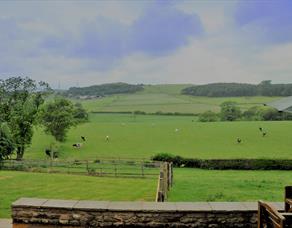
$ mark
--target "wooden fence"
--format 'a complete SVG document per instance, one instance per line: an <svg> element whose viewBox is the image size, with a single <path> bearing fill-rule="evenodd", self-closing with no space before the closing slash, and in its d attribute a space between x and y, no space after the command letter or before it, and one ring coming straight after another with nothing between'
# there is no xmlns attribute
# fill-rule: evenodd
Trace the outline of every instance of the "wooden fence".
<svg viewBox="0 0 292 228"><path fill-rule="evenodd" d="M5 170L13 170L33 172L48 173L56 173L71 174L84 175L114 177L124 177L147 178L156 178L160 166L160 162L142 161L111 160L101 160L97 159L93 161L87 160L62 161L40 160L4 160L0 162L0 169Z"/></svg>
<svg viewBox="0 0 292 228"><path fill-rule="evenodd" d="M165 162L160 165L160 172L158 178L157 188L156 197L156 202L163 202L167 200L168 191L169 191L173 184L173 164L171 163Z"/></svg>

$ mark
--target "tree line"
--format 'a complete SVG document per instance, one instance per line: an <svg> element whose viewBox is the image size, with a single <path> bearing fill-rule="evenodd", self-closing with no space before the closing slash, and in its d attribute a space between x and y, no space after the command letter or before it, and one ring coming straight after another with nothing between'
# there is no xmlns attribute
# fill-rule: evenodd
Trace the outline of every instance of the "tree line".
<svg viewBox="0 0 292 228"><path fill-rule="evenodd" d="M256 85L252 84L236 83L217 83L202 85L188 87L182 90L181 93L187 95L197 96L218 97L229 97L252 96L292 96L292 84L272 84L271 80L266 80Z"/></svg>
<svg viewBox="0 0 292 228"><path fill-rule="evenodd" d="M70 88L66 91L64 93L65 96L73 97L82 96L102 96L115 94L130 93L134 93L143 90L144 88L142 84L136 85L124 83L110 83L108 84L96 85L85 87L72 87Z"/></svg>
<svg viewBox="0 0 292 228"><path fill-rule="evenodd" d="M82 104L73 104L71 101L61 97L55 97L53 91L47 83L43 82L37 82L27 77L12 77L5 80L0 80L0 160L9 158L15 153L18 160L22 159L24 155L25 150L31 143L34 131L34 127L38 125L42 126L46 133L51 134L57 141L61 142L65 140L67 132L71 127L88 119L88 115L81 105Z"/></svg>
<svg viewBox="0 0 292 228"><path fill-rule="evenodd" d="M252 107L245 111L242 111L236 102L231 101L228 101L224 102L220 105L221 109L220 113L216 113L211 111L207 111L199 115L199 121L201 122L205 122L228 121L235 121L239 120L256 121L275 121L288 120L292 120L292 114L290 113L284 112L280 112L275 109L271 107L265 106L256 106Z"/></svg>

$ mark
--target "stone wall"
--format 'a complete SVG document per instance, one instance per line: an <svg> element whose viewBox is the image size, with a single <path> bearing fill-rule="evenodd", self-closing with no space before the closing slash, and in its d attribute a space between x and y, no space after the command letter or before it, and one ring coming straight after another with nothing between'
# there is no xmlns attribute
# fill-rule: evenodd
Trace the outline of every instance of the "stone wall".
<svg viewBox="0 0 292 228"><path fill-rule="evenodd" d="M113 202L56 200L38 199L22 198L12 204L13 228L54 228L58 227L62 228L107 227L183 227L216 228L214 227L234 228L238 227L245 228L257 228L257 202L247 203L235 202L231 203L219 202L210 203L206 202L190 203L162 203L140 202ZM279 210L283 210L283 205L280 203L273 203Z"/></svg>

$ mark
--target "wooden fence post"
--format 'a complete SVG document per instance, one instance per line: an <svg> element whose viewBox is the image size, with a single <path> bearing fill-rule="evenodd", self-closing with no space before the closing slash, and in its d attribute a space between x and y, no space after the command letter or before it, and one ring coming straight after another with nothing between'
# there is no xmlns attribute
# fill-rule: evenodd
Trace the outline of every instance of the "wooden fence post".
<svg viewBox="0 0 292 228"><path fill-rule="evenodd" d="M161 168L159 173L157 185L156 198L156 202L163 202L164 200L163 182L163 168L162 168L163 166L161 165Z"/></svg>
<svg viewBox="0 0 292 228"><path fill-rule="evenodd" d="M167 180L167 186L169 191L170 189L170 163L168 163L166 164L167 170L167 178L166 176Z"/></svg>
<svg viewBox="0 0 292 228"><path fill-rule="evenodd" d="M172 187L173 183L173 164L171 163L169 163L169 187Z"/></svg>
<svg viewBox="0 0 292 228"><path fill-rule="evenodd" d="M115 177L117 177L117 166L115 162L114 165Z"/></svg>
<svg viewBox="0 0 292 228"><path fill-rule="evenodd" d="M86 168L88 175L89 173L89 167L88 160L86 160Z"/></svg>
<svg viewBox="0 0 292 228"><path fill-rule="evenodd" d="M172 177L173 173L172 169L172 165L171 163L163 162L160 167L160 171L158 181L156 196L156 202L163 202L167 199L168 191L169 191L171 186L172 186Z"/></svg>
<svg viewBox="0 0 292 228"><path fill-rule="evenodd" d="M143 178L144 176L144 162L142 160L141 165L141 172Z"/></svg>
<svg viewBox="0 0 292 228"><path fill-rule="evenodd" d="M159 202L164 202L165 197L164 192L164 175L163 171L160 171L160 175L159 186L160 186L159 190L160 198Z"/></svg>
<svg viewBox="0 0 292 228"><path fill-rule="evenodd" d="M167 164L169 163L165 162L164 165L163 169L164 177L163 181L164 183L164 197L165 201L167 199L168 185L168 181L167 168L168 170L167 166L168 166Z"/></svg>

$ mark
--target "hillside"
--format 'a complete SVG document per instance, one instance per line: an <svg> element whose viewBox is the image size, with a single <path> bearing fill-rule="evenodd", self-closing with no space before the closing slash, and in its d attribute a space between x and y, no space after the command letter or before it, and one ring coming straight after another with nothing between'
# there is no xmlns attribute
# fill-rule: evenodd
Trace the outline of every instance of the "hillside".
<svg viewBox="0 0 292 228"><path fill-rule="evenodd" d="M126 112L141 111L149 113L162 112L201 113L205 111L210 110L217 112L220 110L220 104L227 100L230 100L238 103L240 108L243 110L249 109L248 108L278 99L277 97L265 97L261 96L253 97L221 97L217 98L211 97L202 97L185 95L181 94L181 90L191 85L186 84L171 84L167 85L145 85L143 90L130 94L116 94L97 99L84 100L76 100L79 102L81 101L86 109L91 112Z"/></svg>

